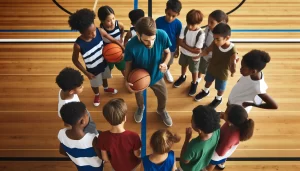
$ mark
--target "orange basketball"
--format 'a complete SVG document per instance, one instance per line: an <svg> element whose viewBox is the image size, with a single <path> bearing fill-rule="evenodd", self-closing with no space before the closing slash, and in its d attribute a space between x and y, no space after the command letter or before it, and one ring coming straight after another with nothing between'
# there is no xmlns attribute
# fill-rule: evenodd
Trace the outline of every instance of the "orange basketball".
<svg viewBox="0 0 300 171"><path fill-rule="evenodd" d="M131 89L136 91L140 91L146 89L150 84L151 79L149 74L146 70L142 69L136 69L132 70L128 77L128 79L127 81L132 84L134 85L130 87L132 88Z"/></svg>
<svg viewBox="0 0 300 171"><path fill-rule="evenodd" d="M123 56L122 57L123 53L122 48L118 45L114 43L110 43L110 44L105 45L103 49L103 52L102 53L107 62L114 63L120 62L122 60Z"/></svg>

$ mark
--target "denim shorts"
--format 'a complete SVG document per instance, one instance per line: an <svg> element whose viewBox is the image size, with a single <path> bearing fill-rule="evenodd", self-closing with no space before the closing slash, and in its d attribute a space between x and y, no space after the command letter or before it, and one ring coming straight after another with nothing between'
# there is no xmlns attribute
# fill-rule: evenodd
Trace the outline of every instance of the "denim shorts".
<svg viewBox="0 0 300 171"><path fill-rule="evenodd" d="M205 77L205 81L208 82L214 82L215 80L215 89L219 91L224 91L226 89L227 81L225 80L221 80L214 77L210 74L207 72Z"/></svg>

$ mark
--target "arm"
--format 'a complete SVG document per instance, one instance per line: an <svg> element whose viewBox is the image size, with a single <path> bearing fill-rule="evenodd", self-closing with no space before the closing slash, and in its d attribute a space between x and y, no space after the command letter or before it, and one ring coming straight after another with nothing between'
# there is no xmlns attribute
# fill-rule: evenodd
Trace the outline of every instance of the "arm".
<svg viewBox="0 0 300 171"><path fill-rule="evenodd" d="M171 53L169 49L170 48L168 48L164 50L164 59L163 60L164 62L159 65L159 68L161 72L165 73L167 71L168 67L167 66L171 57Z"/></svg>
<svg viewBox="0 0 300 171"><path fill-rule="evenodd" d="M232 55L230 59L230 69L231 75L233 78L233 76L236 71L236 63L238 58L237 53L236 53Z"/></svg>
<svg viewBox="0 0 300 171"><path fill-rule="evenodd" d="M73 47L72 61L75 66L82 72L90 79L93 79L95 76L87 71L82 65L79 61L80 46L79 45L75 43Z"/></svg>
<svg viewBox="0 0 300 171"><path fill-rule="evenodd" d="M264 109L278 109L278 105L277 104L273 99L273 98L266 93L264 94L258 94L258 96L266 103L258 104L257 104L249 102L245 102L243 103L243 107L252 106Z"/></svg>
<svg viewBox="0 0 300 171"><path fill-rule="evenodd" d="M186 160L184 159L184 155L186 151L187 147L192 136L192 128L186 128L186 134L185 141L182 148L180 155L180 161L186 164L187 164L191 161L190 160Z"/></svg>
<svg viewBox="0 0 300 171"><path fill-rule="evenodd" d="M128 41L132 36L131 32L129 31L128 31L125 36L124 41L124 47L125 47Z"/></svg>
<svg viewBox="0 0 300 171"><path fill-rule="evenodd" d="M176 171L177 170L176 161L176 156L174 154L174 162L173 166L172 171Z"/></svg>
<svg viewBox="0 0 300 171"><path fill-rule="evenodd" d="M142 156L140 156L141 154L141 150L140 149L138 150L134 150L134 155L139 158Z"/></svg>
<svg viewBox="0 0 300 171"><path fill-rule="evenodd" d="M103 37L104 37L110 41L112 43L118 44L122 49L124 52L124 46L118 41L108 34L107 33L106 31L100 28L98 28L102 36Z"/></svg>
<svg viewBox="0 0 300 171"><path fill-rule="evenodd" d="M143 161L142 163L141 161L140 167L140 171L144 171Z"/></svg>
<svg viewBox="0 0 300 171"><path fill-rule="evenodd" d="M123 23L119 22L118 22L121 34L120 37L121 45L123 43L124 33L124 27Z"/></svg>
<svg viewBox="0 0 300 171"><path fill-rule="evenodd" d="M213 48L214 42L212 42L210 46L206 48L202 51L201 56L207 56L209 53L210 52L214 49Z"/></svg>
<svg viewBox="0 0 300 171"><path fill-rule="evenodd" d="M63 155L68 157L68 156L64 149L63 148L61 143L60 142L59 149L59 153Z"/></svg>
<svg viewBox="0 0 300 171"><path fill-rule="evenodd" d="M92 145L97 155L101 160L102 158L101 153L99 149L97 147L97 137L95 137L92 143Z"/></svg>
<svg viewBox="0 0 300 171"><path fill-rule="evenodd" d="M103 150L101 150L102 160L106 163L110 162L109 158L108 157L107 151Z"/></svg>
<svg viewBox="0 0 300 171"><path fill-rule="evenodd" d="M196 53L197 54L201 53L201 49L199 48L193 48L187 45L183 40L184 39L180 39L178 40L179 44L178 42L179 46L180 46L189 51L192 53Z"/></svg>

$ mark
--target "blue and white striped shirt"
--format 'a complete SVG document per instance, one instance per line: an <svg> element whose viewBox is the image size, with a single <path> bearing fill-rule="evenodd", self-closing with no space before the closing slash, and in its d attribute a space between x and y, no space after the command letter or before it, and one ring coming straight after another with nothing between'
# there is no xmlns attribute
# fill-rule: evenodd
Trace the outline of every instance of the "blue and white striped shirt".
<svg viewBox="0 0 300 171"><path fill-rule="evenodd" d="M122 39L121 38L120 35L121 37L121 32L120 28L118 24L118 20L116 20L115 23L115 27L112 31L111 29L110 31L104 28L103 24L100 24L100 27L103 29L111 36L115 39L118 40ZM103 41L106 43L111 43L108 39L104 38L103 37Z"/></svg>

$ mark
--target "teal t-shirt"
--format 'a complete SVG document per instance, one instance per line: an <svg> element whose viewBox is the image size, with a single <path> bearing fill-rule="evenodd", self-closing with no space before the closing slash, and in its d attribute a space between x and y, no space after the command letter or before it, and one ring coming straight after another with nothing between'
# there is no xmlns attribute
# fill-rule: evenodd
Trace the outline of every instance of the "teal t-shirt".
<svg viewBox="0 0 300 171"><path fill-rule="evenodd" d="M212 137L208 140L204 141L199 138L199 136L195 138L190 141L183 156L183 160L191 161L187 164L180 162L180 164L181 168L185 171L199 171L206 167L209 163L218 143L220 135L220 128L213 133Z"/></svg>
<svg viewBox="0 0 300 171"><path fill-rule="evenodd" d="M168 48L172 45L168 36L166 32L162 30L158 29L157 28L156 34L156 38L153 46L150 50L149 48L145 47L143 43L139 41L137 36L133 37L127 44L125 48L125 61L132 61L132 69L139 68L145 69L149 72L151 79L150 86L154 85L156 82L163 78L163 73L159 71L159 66L163 61L163 54L164 50Z"/></svg>

